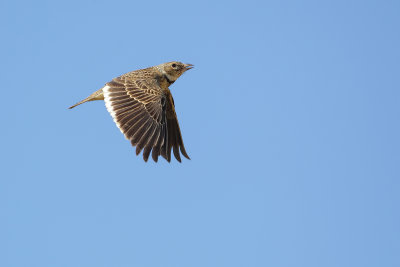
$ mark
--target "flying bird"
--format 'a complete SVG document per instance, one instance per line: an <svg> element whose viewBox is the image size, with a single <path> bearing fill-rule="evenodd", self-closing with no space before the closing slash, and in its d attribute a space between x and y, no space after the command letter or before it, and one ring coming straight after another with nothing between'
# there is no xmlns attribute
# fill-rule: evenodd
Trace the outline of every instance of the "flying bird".
<svg viewBox="0 0 400 267"><path fill-rule="evenodd" d="M71 109L83 103L96 100L104 100L107 109L117 126L120 130L136 149L136 156L143 150L143 158L146 163L150 155L156 163L160 154L170 163L171 157L171 149L177 161L181 162L180 153L188 159L190 159L185 149L175 109L174 101L169 88L182 74L193 67L193 65L174 61L147 68L134 71L124 74L106 83L104 87L95 92L85 99L70 107Z"/></svg>

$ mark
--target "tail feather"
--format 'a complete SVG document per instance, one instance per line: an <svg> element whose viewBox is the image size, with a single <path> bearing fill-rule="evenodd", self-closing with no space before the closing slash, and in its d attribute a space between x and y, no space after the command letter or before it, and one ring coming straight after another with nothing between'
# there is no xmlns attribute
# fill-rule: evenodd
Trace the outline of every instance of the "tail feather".
<svg viewBox="0 0 400 267"><path fill-rule="evenodd" d="M104 97L102 89L100 89L92 94L88 97L72 106L71 106L67 109L71 109L77 106L86 102L97 100L104 100Z"/></svg>
<svg viewBox="0 0 400 267"><path fill-rule="evenodd" d="M91 100L87 98L77 103L72 106L71 106L67 109L71 109L77 106L86 102L90 101Z"/></svg>

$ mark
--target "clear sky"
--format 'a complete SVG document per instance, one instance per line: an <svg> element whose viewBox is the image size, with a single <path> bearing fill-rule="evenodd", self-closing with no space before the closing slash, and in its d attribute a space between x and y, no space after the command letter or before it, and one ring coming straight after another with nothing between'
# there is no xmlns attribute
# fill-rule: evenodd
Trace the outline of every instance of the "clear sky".
<svg viewBox="0 0 400 267"><path fill-rule="evenodd" d="M0 267L118 266L171 267L240 266L309 267L400 266L400 104L400 1L394 1L208 1L8 1L0 2L2 105L0 205ZM71 110L66 109L121 74L173 60L194 64L195 68L187 72L171 87L186 149L193 160L143 162L114 124L102 101L92 102Z"/></svg>

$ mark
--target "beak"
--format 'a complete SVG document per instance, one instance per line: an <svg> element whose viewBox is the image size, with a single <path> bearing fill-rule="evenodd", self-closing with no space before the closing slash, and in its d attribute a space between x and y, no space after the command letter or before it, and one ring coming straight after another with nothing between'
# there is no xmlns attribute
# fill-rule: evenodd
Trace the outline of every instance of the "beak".
<svg viewBox="0 0 400 267"><path fill-rule="evenodd" d="M194 65L190 64L183 64L185 65L185 69L186 71L191 69L195 66Z"/></svg>

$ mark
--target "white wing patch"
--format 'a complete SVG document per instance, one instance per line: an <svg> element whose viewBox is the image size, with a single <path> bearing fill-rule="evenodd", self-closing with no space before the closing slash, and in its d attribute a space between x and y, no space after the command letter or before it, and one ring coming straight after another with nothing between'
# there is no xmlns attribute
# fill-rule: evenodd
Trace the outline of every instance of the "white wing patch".
<svg viewBox="0 0 400 267"><path fill-rule="evenodd" d="M119 122L117 122L116 115L116 114L113 107L112 107L110 99L110 94L111 92L109 90L111 87L107 85L103 88L104 99L105 105L108 111L112 117L119 130L124 134L125 138L126 138L129 140L124 133L121 128L121 126Z"/></svg>

